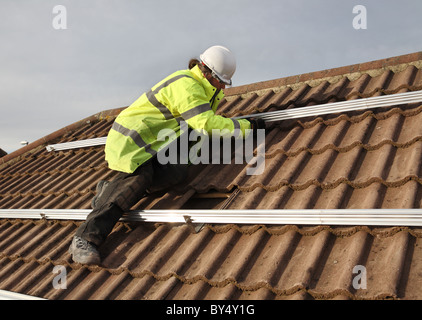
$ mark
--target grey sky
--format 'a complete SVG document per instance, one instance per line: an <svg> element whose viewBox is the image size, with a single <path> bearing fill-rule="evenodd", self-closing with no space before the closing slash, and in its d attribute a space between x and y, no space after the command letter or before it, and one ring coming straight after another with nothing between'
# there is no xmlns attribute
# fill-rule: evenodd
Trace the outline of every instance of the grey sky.
<svg viewBox="0 0 422 320"><path fill-rule="evenodd" d="M211 1L189 0L64 0L60 1L40 0L0 0L0 108L0 147L9 153L21 147L19 143L23 139L31 142L67 125L103 110L129 105L146 90L169 74L179 69L186 69L189 58L196 57L211 45L222 44L231 49L236 56L237 70L233 78L234 86L267 80L422 51L422 2L418 0L385 1L377 0L263 0L259 1L239 0L215 0ZM352 23L355 16L352 11L355 5L364 5L367 10L367 30L354 30ZM55 30L51 24L56 15L52 9L57 5L65 6L67 13L67 30Z"/></svg>

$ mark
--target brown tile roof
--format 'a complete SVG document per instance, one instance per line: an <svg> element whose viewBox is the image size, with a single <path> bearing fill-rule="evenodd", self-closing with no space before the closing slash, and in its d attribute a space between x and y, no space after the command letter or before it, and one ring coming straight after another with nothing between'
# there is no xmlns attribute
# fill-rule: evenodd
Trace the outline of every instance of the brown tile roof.
<svg viewBox="0 0 422 320"><path fill-rule="evenodd" d="M383 298L422 299L420 270L422 262L421 240L422 230L417 227L320 226L207 225L198 233L192 233L188 225L119 223L101 250L104 259L103 266L87 267L72 263L67 250L79 222L8 219L1 219L0 224L0 289L54 299L378 299ZM422 195L421 178L422 104L415 104L389 108L324 116L279 123L267 132L265 172L261 175L247 177L244 165L195 165L187 182L171 190L156 193L143 198L134 208L233 208L237 209L302 208L419 208ZM26 209L31 208L89 208L96 184L101 179L110 179L115 174L106 167L102 146L48 153L45 149L46 144L64 142L106 136L114 118L121 108L100 113L60 130L0 159L0 208ZM422 89L422 51L413 54L227 89L219 113L230 116L284 109ZM67 272L67 290L59 290L52 287L54 265L65 265ZM366 267L367 281L366 288L355 289L353 283L357 273L352 268L360 265Z"/></svg>

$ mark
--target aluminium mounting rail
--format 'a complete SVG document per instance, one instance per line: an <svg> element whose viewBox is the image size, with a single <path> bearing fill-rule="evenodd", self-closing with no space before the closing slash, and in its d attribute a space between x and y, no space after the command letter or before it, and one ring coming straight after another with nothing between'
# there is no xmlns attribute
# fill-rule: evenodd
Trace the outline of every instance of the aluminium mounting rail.
<svg viewBox="0 0 422 320"><path fill-rule="evenodd" d="M263 210L259 209L247 210L197 210L193 209L183 210L172 210L134 210L123 215L122 221L156 222L179 223L187 223L234 224L273 224L282 225L286 224L305 225L362 225L385 226L422 226L422 209L291 209L285 209ZM85 209L0 209L0 218L17 219L44 219L67 220L85 220L91 210Z"/></svg>
<svg viewBox="0 0 422 320"><path fill-rule="evenodd" d="M422 91L414 91L402 93L368 98L363 98L347 101L337 102L305 107L255 114L241 116L232 118L235 119L260 118L267 122L277 121L330 114L353 111L393 106L414 103L422 102ZM69 142L49 145L46 148L48 152L101 145L106 143L106 137L101 137L99 138L89 139Z"/></svg>
<svg viewBox="0 0 422 320"><path fill-rule="evenodd" d="M106 142L106 138L108 137L101 137L99 138L88 139L62 143L49 145L46 147L47 151L55 151L72 149L77 148L88 147L100 145L104 145Z"/></svg>
<svg viewBox="0 0 422 320"><path fill-rule="evenodd" d="M422 102L422 91L415 91L409 92L382 96L363 98L347 101L337 102L311 106L269 112L235 117L235 119L250 118L261 118L267 122L301 118L312 116L318 116L328 114L333 114L343 112L371 109L384 107L388 107L405 104L417 103Z"/></svg>
<svg viewBox="0 0 422 320"><path fill-rule="evenodd" d="M0 300L45 300L45 299L34 296L23 294L5 290L0 290Z"/></svg>
<svg viewBox="0 0 422 320"><path fill-rule="evenodd" d="M363 98L347 101L337 102L305 107L296 108L256 114L246 115L232 118L235 119L260 118L267 122L277 121L330 114L384 107L388 107L405 104L417 103L422 102L422 91L414 91L402 93L368 98ZM99 138L89 139L69 142L49 145L46 148L48 152L93 146L104 145L107 137L101 137Z"/></svg>

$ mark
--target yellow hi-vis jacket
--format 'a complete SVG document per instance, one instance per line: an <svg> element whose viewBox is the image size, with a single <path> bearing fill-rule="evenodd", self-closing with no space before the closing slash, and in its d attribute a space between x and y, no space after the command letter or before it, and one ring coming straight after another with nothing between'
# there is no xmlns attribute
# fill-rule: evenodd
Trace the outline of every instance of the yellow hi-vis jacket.
<svg viewBox="0 0 422 320"><path fill-rule="evenodd" d="M191 129L203 130L211 136L213 129L228 130L233 133L238 128L244 137L246 129L250 129L250 122L245 119L235 120L214 114L219 103L224 96L223 91L218 92L204 76L198 66L191 69L178 71L167 77L141 96L117 116L107 137L105 149L105 157L110 169L128 173L132 173L143 163L154 156L162 148L169 144L169 141L157 139L160 129L171 129L180 137L180 122L185 121Z"/></svg>

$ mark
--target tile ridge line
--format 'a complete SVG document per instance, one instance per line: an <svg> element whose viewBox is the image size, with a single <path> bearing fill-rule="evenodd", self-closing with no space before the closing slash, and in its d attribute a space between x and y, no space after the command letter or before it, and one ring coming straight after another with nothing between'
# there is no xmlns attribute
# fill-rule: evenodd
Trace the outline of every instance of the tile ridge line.
<svg viewBox="0 0 422 320"><path fill-rule="evenodd" d="M256 93L261 91L274 90L280 90L281 88L292 87L294 88L303 84L313 84L312 88L322 82L331 80L334 83L345 77L354 79L363 74L369 74L372 78L382 73L387 70L397 73L402 71L407 67L412 65L419 69L422 69L422 51L414 53L356 64L317 71L270 80L253 83L225 89L226 98L234 96L244 95Z"/></svg>
<svg viewBox="0 0 422 320"><path fill-rule="evenodd" d="M164 282L174 278L186 285L191 285L199 282L203 282L212 287L219 288L223 288L229 285L233 285L242 292L247 291L257 291L265 288L277 296L290 296L301 291L307 293L316 299L323 299L332 298L339 295L346 295L350 298L355 299L362 299L346 289L337 288L331 291L323 292L310 288L303 284L296 284L286 289L277 288L267 281L263 280L248 284L240 282L231 276L225 278L221 280L213 280L202 274L198 274L189 278L183 275L180 275L173 271L160 275L148 269L137 272L133 271L126 267L121 267L114 269L98 266L91 266L81 265L74 263L62 263L65 261L55 261L49 258L41 259L37 259L33 257L27 258L19 256L9 256L2 253L0 256L11 261L21 260L25 263L36 262L41 266L46 264L61 265L68 267L75 271L82 269L88 270L91 272L97 273L105 271L114 276L126 273L134 278L143 278L149 276L160 282ZM383 293L375 295L370 299L381 299L392 296L391 294Z"/></svg>
<svg viewBox="0 0 422 320"><path fill-rule="evenodd" d="M409 147L418 142L422 142L422 135L419 135L405 142L397 142L390 139L385 139L376 144L363 143L362 141L356 140L348 145L341 147L342 146L337 146L331 143L326 145L321 148L315 149L317 148L302 147L295 149L297 150L290 151L283 149L277 149L265 154L265 159L271 159L280 154L290 158L291 157L295 157L303 152L307 152L313 155L320 155L328 151L334 151L339 153L345 153L350 151L357 147L363 148L367 151L373 151L378 150L385 146L385 145L389 145L398 149L404 149Z"/></svg>
<svg viewBox="0 0 422 320"><path fill-rule="evenodd" d="M410 174L401 179L390 181L381 178L376 176L371 177L364 181L360 182L344 177L339 178L334 181L325 183L321 182L317 179L310 179L303 183L299 184L291 183L285 180L273 185L263 185L262 183L258 182L252 184L247 186L241 186L235 185L243 192L250 192L254 191L258 187L270 192L274 192L284 187L287 187L295 191L301 191L313 186L320 188L323 190L331 190L336 188L343 184L347 184L354 189L360 189L368 187L374 183L378 183L390 188L396 188L400 187L404 185L410 181L414 181L421 185L422 185L422 179L414 174Z"/></svg>

